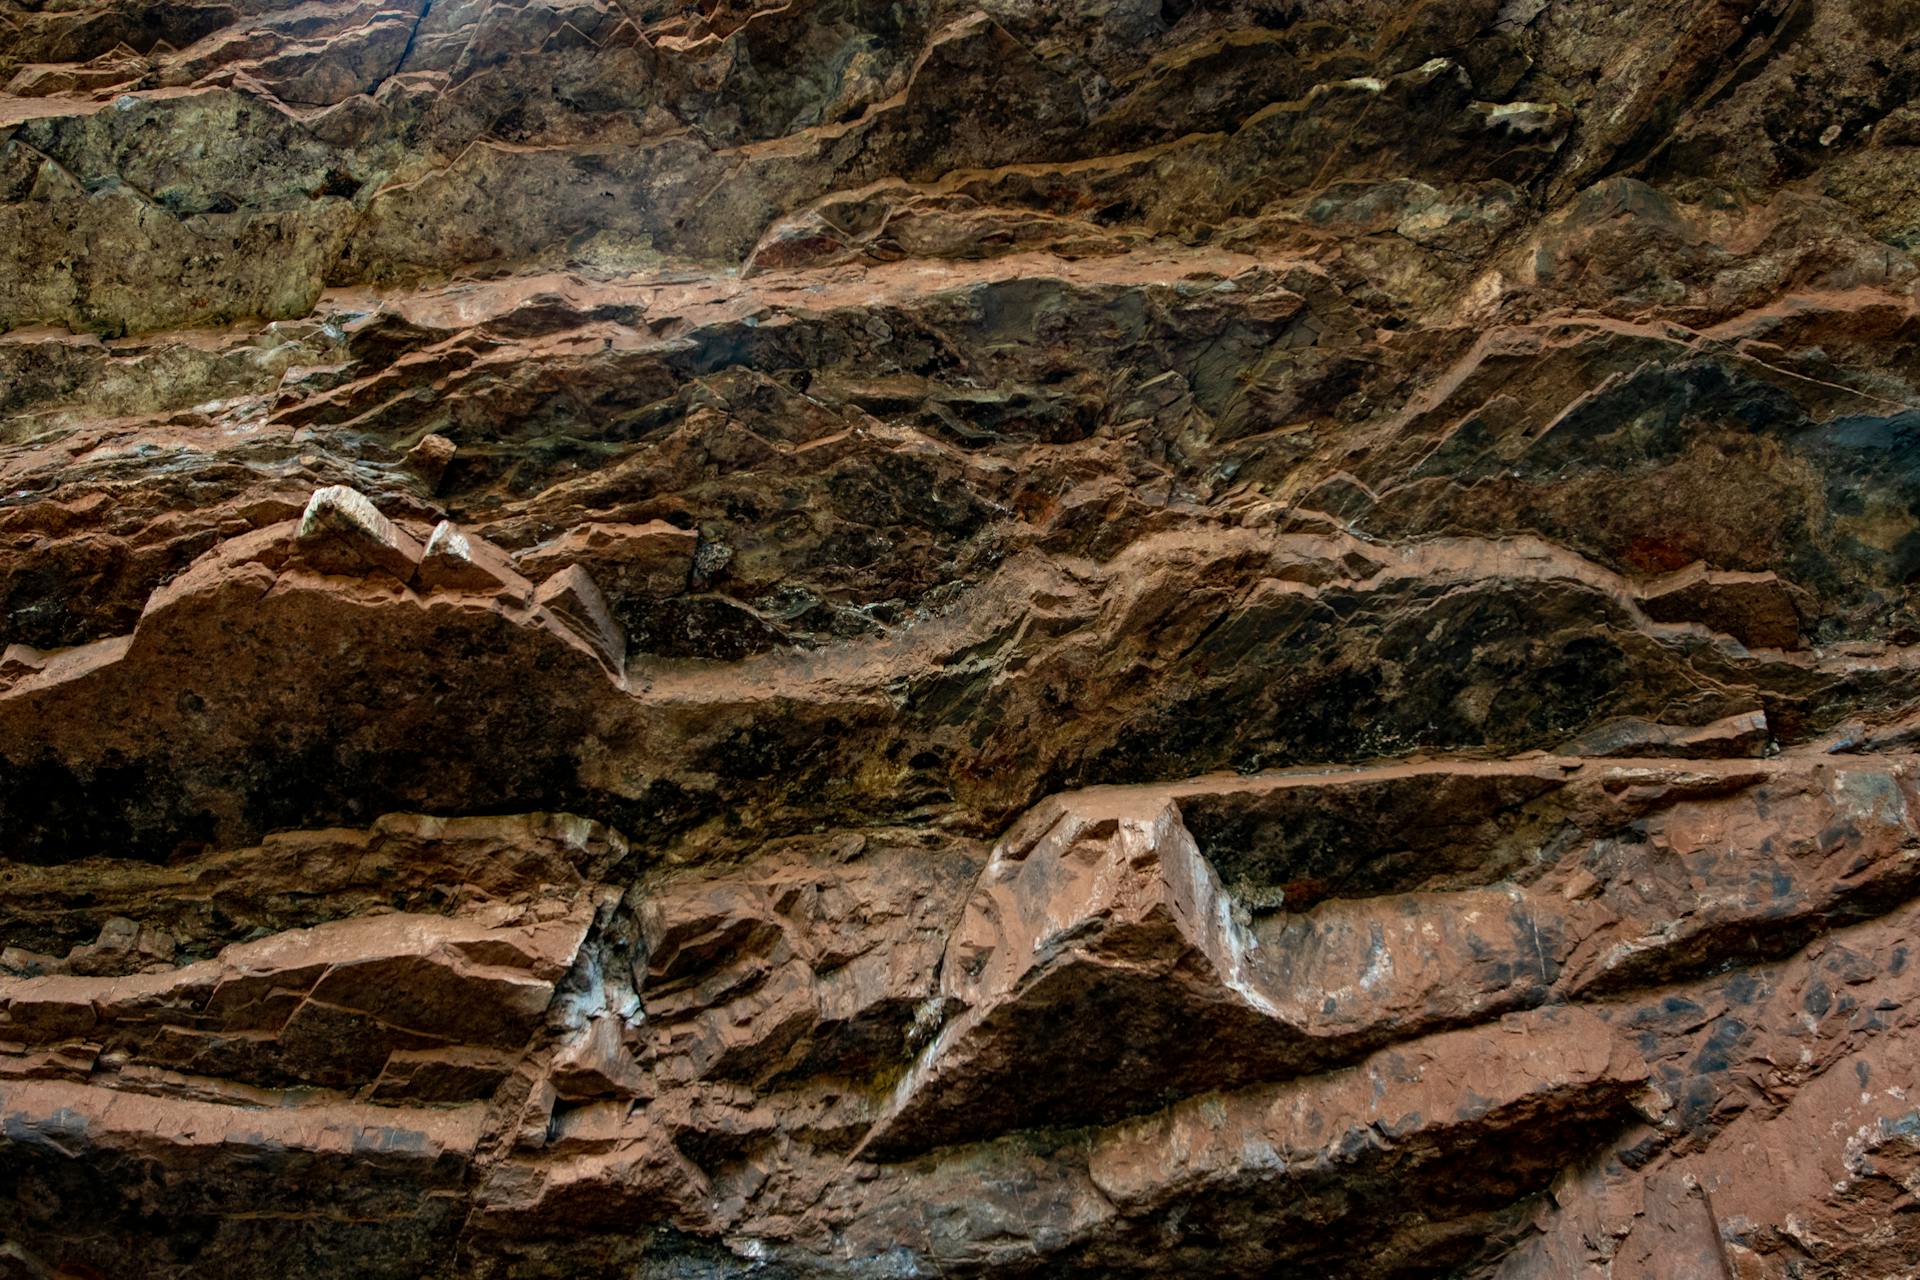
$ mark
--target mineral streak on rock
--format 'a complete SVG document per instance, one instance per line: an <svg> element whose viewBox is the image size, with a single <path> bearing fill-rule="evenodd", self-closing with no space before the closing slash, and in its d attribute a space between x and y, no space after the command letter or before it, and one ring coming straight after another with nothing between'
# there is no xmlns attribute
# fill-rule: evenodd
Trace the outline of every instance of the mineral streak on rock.
<svg viewBox="0 0 1920 1280"><path fill-rule="evenodd" d="M1473 1280L1912 1280L1920 1243L1920 97L1920 7L1898 0L429 0L0 0L0 1279L537 1280L541 1277L1461 1277Z"/></svg>

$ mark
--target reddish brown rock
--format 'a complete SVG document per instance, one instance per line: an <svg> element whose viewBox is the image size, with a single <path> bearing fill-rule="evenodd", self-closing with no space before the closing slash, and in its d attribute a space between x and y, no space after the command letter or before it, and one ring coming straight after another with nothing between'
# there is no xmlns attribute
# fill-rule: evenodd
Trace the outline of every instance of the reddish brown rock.
<svg viewBox="0 0 1920 1280"><path fill-rule="evenodd" d="M333 486L316 491L300 520L297 531L297 560L317 572L346 574L383 572L405 584L413 578L423 553L418 542L383 516L364 495L346 486Z"/></svg>
<svg viewBox="0 0 1920 1280"><path fill-rule="evenodd" d="M586 571L575 564L548 577L535 592L535 602L596 654L617 674L624 670L626 651L625 636L618 623L612 617L605 598Z"/></svg>
<svg viewBox="0 0 1920 1280"><path fill-rule="evenodd" d="M1642 608L1655 620L1671 622L1693 621L1734 636L1749 647L1790 649L1799 646L1800 618L1784 585L1774 574L1717 573L1698 566L1641 585Z"/></svg>
<svg viewBox="0 0 1920 1280"><path fill-rule="evenodd" d="M422 591L455 590L487 592L502 596L523 607L530 605L534 593L531 584L517 572L503 553L483 541L476 542L451 522L442 520L427 540L413 580Z"/></svg>
<svg viewBox="0 0 1920 1280"><path fill-rule="evenodd" d="M874 1277L1901 1277L1920 1255L1910 1018L1920 814L1920 19L1897 0L1029 0L703 0L695 5L493 0L0 0L0 1276L205 1278Z"/></svg>
<svg viewBox="0 0 1920 1280"><path fill-rule="evenodd" d="M421 438L404 456L405 464L418 475L430 491L437 488L457 452L457 446L445 436L429 433Z"/></svg>
<svg viewBox="0 0 1920 1280"><path fill-rule="evenodd" d="M684 592L693 571L698 534L663 521L652 521L642 525L591 523L571 530L558 540L521 553L517 562L525 572L540 578L580 562L620 600L667 598Z"/></svg>

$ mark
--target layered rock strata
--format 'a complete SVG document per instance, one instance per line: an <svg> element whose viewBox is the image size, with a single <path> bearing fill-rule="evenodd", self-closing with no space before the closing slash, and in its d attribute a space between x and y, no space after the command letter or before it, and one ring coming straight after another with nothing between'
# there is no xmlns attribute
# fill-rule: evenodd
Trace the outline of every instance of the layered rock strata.
<svg viewBox="0 0 1920 1280"><path fill-rule="evenodd" d="M1920 11L1893 0L698 0L306 0L0 0L0 1277L91 1277L1044 1277L1909 1278L1920 1255L1920 966Z"/></svg>

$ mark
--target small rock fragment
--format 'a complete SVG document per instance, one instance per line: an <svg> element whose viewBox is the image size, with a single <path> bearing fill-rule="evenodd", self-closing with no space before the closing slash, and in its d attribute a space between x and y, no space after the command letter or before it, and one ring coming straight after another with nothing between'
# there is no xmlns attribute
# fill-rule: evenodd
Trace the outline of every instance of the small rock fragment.
<svg viewBox="0 0 1920 1280"><path fill-rule="evenodd" d="M703 589L719 576L733 558L733 549L723 541L701 539L693 556L692 569L690 583L696 589Z"/></svg>
<svg viewBox="0 0 1920 1280"><path fill-rule="evenodd" d="M0 654L0 679L13 678L43 669L46 664L45 655L35 648L19 643L8 644Z"/></svg>
<svg viewBox="0 0 1920 1280"><path fill-rule="evenodd" d="M64 967L64 962L58 958L15 946L0 947L0 973L28 976L38 976L44 973L61 971Z"/></svg>
<svg viewBox="0 0 1920 1280"><path fill-rule="evenodd" d="M457 451L457 446L449 438L436 434L427 434L404 455L404 465L425 482L429 492L436 490Z"/></svg>
<svg viewBox="0 0 1920 1280"><path fill-rule="evenodd" d="M559 1050L553 1061L550 1078L558 1097L569 1100L581 1100L601 1097L636 1097L647 1091L645 1078L623 1040L620 1019L611 1016L593 1018L585 1028Z"/></svg>
<svg viewBox="0 0 1920 1280"><path fill-rule="evenodd" d="M536 602L565 624L572 633L585 642L616 672L624 670L626 648L625 633L611 615L606 599L583 568L572 565L551 576L537 588Z"/></svg>
<svg viewBox="0 0 1920 1280"><path fill-rule="evenodd" d="M324 573L358 575L381 570L404 582L412 578L423 553L417 540L383 516L365 495L344 484L316 490L298 524L299 557L307 566Z"/></svg>
<svg viewBox="0 0 1920 1280"><path fill-rule="evenodd" d="M449 521L443 520L434 529L427 542L416 577L416 582L422 590L474 591L506 594L519 603L526 603L532 596L532 584L513 568L504 552L483 540L475 540Z"/></svg>
<svg viewBox="0 0 1920 1280"><path fill-rule="evenodd" d="M177 948L176 939L167 931L123 917L115 917L106 921L95 943L72 947L63 966L70 972L85 975L106 975L128 973L150 964L166 965L172 961Z"/></svg>

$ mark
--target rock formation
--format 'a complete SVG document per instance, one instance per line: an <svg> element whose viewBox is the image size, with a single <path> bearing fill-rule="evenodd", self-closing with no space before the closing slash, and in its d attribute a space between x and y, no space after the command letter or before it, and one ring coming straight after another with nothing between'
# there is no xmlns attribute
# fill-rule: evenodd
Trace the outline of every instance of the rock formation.
<svg viewBox="0 0 1920 1280"><path fill-rule="evenodd" d="M1920 5L1869 0L0 0L0 1280L636 1277L1473 1277L1479 1280L1908 1280L1920 1270L1920 146Z"/></svg>

